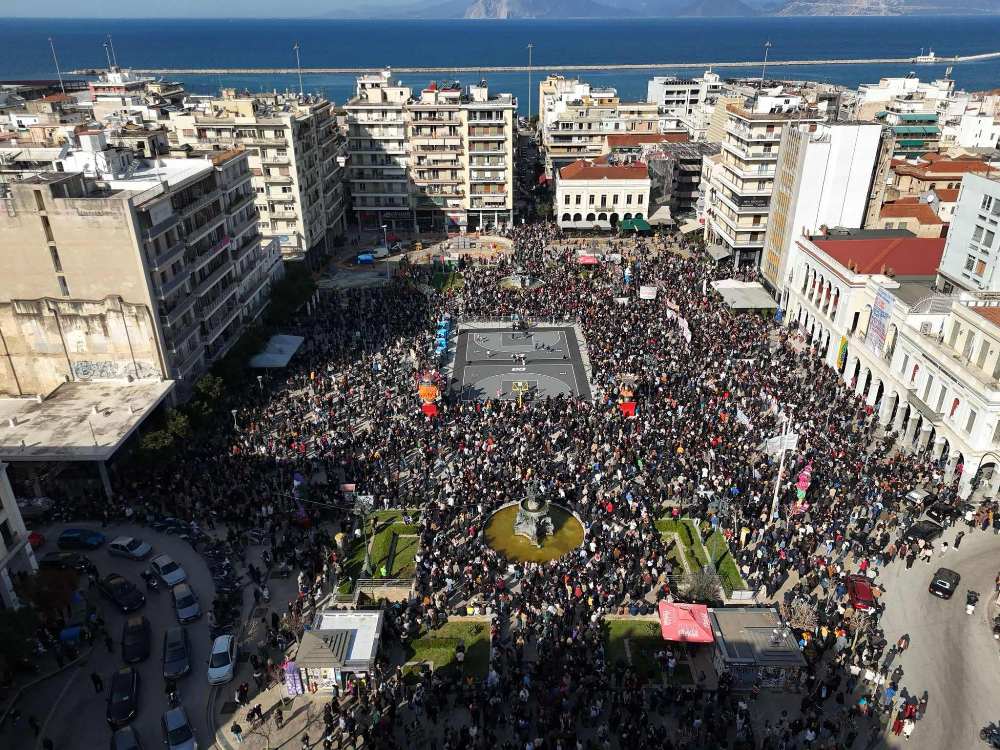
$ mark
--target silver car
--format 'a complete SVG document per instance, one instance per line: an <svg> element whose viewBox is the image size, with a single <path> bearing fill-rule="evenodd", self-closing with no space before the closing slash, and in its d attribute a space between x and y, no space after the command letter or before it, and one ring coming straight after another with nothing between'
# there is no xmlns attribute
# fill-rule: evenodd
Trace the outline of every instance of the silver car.
<svg viewBox="0 0 1000 750"><path fill-rule="evenodd" d="M151 561L150 565L152 572L162 580L165 585L170 586L174 586L186 580L186 573L183 568L174 561L167 555L159 555Z"/></svg>
<svg viewBox="0 0 1000 750"><path fill-rule="evenodd" d="M179 706L169 710L162 715L161 726L165 746L170 750L198 750L198 745L191 724L183 707Z"/></svg>
<svg viewBox="0 0 1000 750"><path fill-rule="evenodd" d="M193 589L186 583L182 583L173 587L171 591L176 615L179 623L184 624L192 622L200 618L202 614L198 598Z"/></svg>
<svg viewBox="0 0 1000 750"><path fill-rule="evenodd" d="M143 560L151 554L152 550L151 546L146 542L134 537L123 536L115 539L109 543L108 548L109 555L122 557L133 560Z"/></svg>

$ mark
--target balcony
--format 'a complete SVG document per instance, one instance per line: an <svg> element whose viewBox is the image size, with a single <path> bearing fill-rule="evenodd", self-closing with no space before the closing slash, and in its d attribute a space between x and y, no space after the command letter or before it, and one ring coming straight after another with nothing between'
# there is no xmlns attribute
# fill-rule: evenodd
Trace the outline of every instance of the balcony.
<svg viewBox="0 0 1000 750"><path fill-rule="evenodd" d="M775 168L765 169L745 170L741 167L727 162L723 162L722 166L736 175L742 180L761 180L772 179L775 175ZM769 188L765 194L770 194L771 190ZM737 191L741 193L747 191Z"/></svg>
<svg viewBox="0 0 1000 750"><path fill-rule="evenodd" d="M227 202L226 209L227 213L232 214L239 210L241 208L254 200L255 194L251 192L241 194L237 197Z"/></svg>
<svg viewBox="0 0 1000 750"><path fill-rule="evenodd" d="M234 224L229 232L229 235L234 238L239 236L240 234L259 222L259 213L255 211L238 224Z"/></svg>
<svg viewBox="0 0 1000 750"><path fill-rule="evenodd" d="M254 146L263 146L280 147L288 145L286 138L274 138L250 137L250 138L241 138L242 143Z"/></svg>
<svg viewBox="0 0 1000 750"><path fill-rule="evenodd" d="M171 293L178 289L187 281L190 276L190 269L184 269L166 282L159 285L159 297L164 298L169 297Z"/></svg>
<svg viewBox="0 0 1000 750"><path fill-rule="evenodd" d="M289 156L261 155L260 159L262 163L266 164L283 165L290 165L291 163Z"/></svg>
<svg viewBox="0 0 1000 750"><path fill-rule="evenodd" d="M144 235L148 240L158 236L177 224L179 220L179 216L176 214L172 214L171 216L157 224L152 226L144 231Z"/></svg>
<svg viewBox="0 0 1000 750"><path fill-rule="evenodd" d="M174 352L181 350L183 343L189 339L191 335L199 329L199 321L193 318L192 321L186 324L178 324L176 327L172 326L169 327L167 338L169 348ZM196 299L193 296L189 298L192 302Z"/></svg>
<svg viewBox="0 0 1000 750"><path fill-rule="evenodd" d="M248 302L262 289L264 285L270 278L269 274L265 272L261 272L259 277L256 281L252 282L250 286L240 293L239 298L240 305L244 305Z"/></svg>
<svg viewBox="0 0 1000 750"><path fill-rule="evenodd" d="M765 190L758 190L754 188L748 188L745 184L742 188L736 183L732 181L725 170L720 170L716 172L718 181L734 193L742 196L751 197L769 197L773 191L769 188Z"/></svg>
<svg viewBox="0 0 1000 750"><path fill-rule="evenodd" d="M752 150L743 148L742 146L724 140L721 145L723 149L733 154L743 161L776 161L778 156L778 150L774 149L770 151L759 149Z"/></svg>
<svg viewBox="0 0 1000 750"><path fill-rule="evenodd" d="M751 240L747 238L737 240L736 236L725 229L723 225L716 221L712 221L711 228L724 239L729 246L735 249L763 249L764 237L762 232L759 240Z"/></svg>
<svg viewBox="0 0 1000 750"><path fill-rule="evenodd" d="M182 256L186 246L183 240L179 239L172 245L158 255L151 257L152 253L147 250L147 257L149 261L150 267L156 270L160 270L170 267L168 266Z"/></svg>
<svg viewBox="0 0 1000 750"><path fill-rule="evenodd" d="M291 184L293 181L293 177L286 175L262 175L264 180L266 183L283 184Z"/></svg>
<svg viewBox="0 0 1000 750"><path fill-rule="evenodd" d="M187 234L185 239L189 247L193 245L223 224L227 218L225 213L221 212L191 230Z"/></svg>
<svg viewBox="0 0 1000 750"><path fill-rule="evenodd" d="M233 249L233 262L236 263L243 259L251 249L259 244L262 238L261 234L259 232L244 238L241 244Z"/></svg>
<svg viewBox="0 0 1000 750"><path fill-rule="evenodd" d="M204 325L205 329L204 334L205 343L210 346L219 336L241 311L241 306L234 301L230 305L223 306L222 302L232 298L232 294L236 292L235 286L231 291L226 293L221 300L219 305L213 314L220 313L214 326L205 320Z"/></svg>
<svg viewBox="0 0 1000 750"><path fill-rule="evenodd" d="M177 324L183 316L185 312L191 309L198 298L193 295L187 294L172 303L160 303L160 313L161 319L167 327L171 327Z"/></svg>
<svg viewBox="0 0 1000 750"><path fill-rule="evenodd" d="M191 370L194 364L200 362L204 354L203 347L195 345L188 354L182 354L178 352L173 352L173 366L177 375L183 377L183 375Z"/></svg>
<svg viewBox="0 0 1000 750"><path fill-rule="evenodd" d="M722 201L733 211L739 214L750 215L768 215L770 207L770 197L761 197L733 198L726 194L725 191L719 191L718 194Z"/></svg>
<svg viewBox="0 0 1000 750"><path fill-rule="evenodd" d="M186 205L180 208L174 207L180 212L182 216L186 217L217 200L221 197L221 192L217 189L213 190L195 197Z"/></svg>
<svg viewBox="0 0 1000 750"><path fill-rule="evenodd" d="M194 293L200 298L205 296L214 286L220 280L230 271L232 267L230 263L223 263L195 285ZM199 303L198 317L207 317L211 313L206 313L200 301Z"/></svg>

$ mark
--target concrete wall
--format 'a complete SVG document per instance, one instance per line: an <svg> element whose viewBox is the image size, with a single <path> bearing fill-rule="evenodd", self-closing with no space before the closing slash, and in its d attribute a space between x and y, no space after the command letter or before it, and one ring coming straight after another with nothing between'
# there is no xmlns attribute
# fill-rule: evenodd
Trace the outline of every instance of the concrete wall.
<svg viewBox="0 0 1000 750"><path fill-rule="evenodd" d="M148 305L123 302L119 297L108 297L100 301L71 300L47 298L0 303L0 392L9 395L47 394L64 382L117 379L159 379L164 376L152 317Z"/></svg>

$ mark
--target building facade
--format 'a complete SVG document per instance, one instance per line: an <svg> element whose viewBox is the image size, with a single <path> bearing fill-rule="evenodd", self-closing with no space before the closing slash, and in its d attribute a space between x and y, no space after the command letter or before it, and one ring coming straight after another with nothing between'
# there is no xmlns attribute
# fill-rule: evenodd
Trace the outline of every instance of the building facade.
<svg viewBox="0 0 1000 750"><path fill-rule="evenodd" d="M997 272L997 257L1000 253L1000 241L997 237L1000 232L1000 181L969 173L962 180L957 204L950 227L938 274L938 287L946 292L962 291L1000 292L1000 276Z"/></svg>
<svg viewBox="0 0 1000 750"><path fill-rule="evenodd" d="M490 94L485 82L462 89L458 84L432 83L415 97L410 87L404 86L388 71L358 78L355 97L347 104L351 195L357 223L363 228L378 230L385 225L387 231L470 231L509 225L513 222L514 160L516 101L510 94Z"/></svg>
<svg viewBox="0 0 1000 750"><path fill-rule="evenodd" d="M265 241L277 240L283 259L298 260L326 253L331 243L346 233L343 180L346 145L337 125L330 102L319 97L276 94L241 94L231 89L224 89L221 98L202 100L197 109L171 113L170 125L175 145L224 150L241 147L247 154L261 233Z"/></svg>
<svg viewBox="0 0 1000 750"><path fill-rule="evenodd" d="M772 197L770 201L761 267L764 279L783 305L788 294L784 288L786 259L792 242L797 236L817 234L822 226L857 228L862 226L879 153L883 128L876 124L813 124L785 127L781 136Z"/></svg>
<svg viewBox="0 0 1000 750"><path fill-rule="evenodd" d="M7 475L7 465L0 460L0 609L17 609L22 605L14 589L13 577L21 573L29 574L37 571L38 567L33 550L28 540L28 532L18 507L14 493Z"/></svg>
<svg viewBox="0 0 1000 750"><path fill-rule="evenodd" d="M648 219L650 181L646 165L642 162L619 164L609 164L605 161L594 162L581 160L561 169L557 178L554 210L560 229L613 229L622 221L629 219Z"/></svg>
<svg viewBox="0 0 1000 750"><path fill-rule="evenodd" d="M246 151L214 152L211 159L165 159L152 162L130 160L127 153L108 148L100 132L84 138L90 145L64 161L67 171L40 175L12 185L8 210L0 213L0 245L6 257L15 258L20 273L0 276L0 303L9 305L0 322L14 327L3 334L19 347L21 368L0 383L0 390L14 394L45 392L64 381L128 377L170 379L189 385L213 362L223 356L266 306L271 286L283 273L276 242L262 242ZM60 336L51 335L54 320ZM63 352L62 358L47 355Z"/></svg>
<svg viewBox="0 0 1000 750"><path fill-rule="evenodd" d="M718 99L729 90L717 73L706 71L703 76L691 79L684 79L670 76L666 77L655 76L647 83L647 102L658 105L660 112L661 130L678 127L688 132L692 140L699 141L704 140Z"/></svg>
<svg viewBox="0 0 1000 750"><path fill-rule="evenodd" d="M822 121L817 110L805 108L802 98L796 95L778 95L746 100L742 105L727 105L726 137L722 142L721 169L713 171L713 178L706 191L706 242L720 246L735 258L736 264L743 266L760 264L765 242L768 217L782 135L786 126L808 129Z"/></svg>

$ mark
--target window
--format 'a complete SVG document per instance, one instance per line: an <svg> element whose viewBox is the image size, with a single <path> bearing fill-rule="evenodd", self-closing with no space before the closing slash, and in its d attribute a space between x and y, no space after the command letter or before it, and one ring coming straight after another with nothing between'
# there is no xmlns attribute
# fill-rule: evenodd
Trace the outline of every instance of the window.
<svg viewBox="0 0 1000 750"><path fill-rule="evenodd" d="M981 241L983 234L985 230L984 227L977 225L974 230L972 238L973 242L977 242Z"/></svg>
<svg viewBox="0 0 1000 750"><path fill-rule="evenodd" d="M5 548L10 548L14 542L14 535L8 520L4 520L0 525L0 536L2 538Z"/></svg>
<svg viewBox="0 0 1000 750"><path fill-rule="evenodd" d="M904 374L907 368L909 361L909 354L904 354L902 362L901 371L900 369L901 374Z"/></svg>
<svg viewBox="0 0 1000 750"><path fill-rule="evenodd" d="M984 338L980 348L979 355L977 359L977 365L980 369L984 368L985 363L987 356L989 352L989 342Z"/></svg>
<svg viewBox="0 0 1000 750"><path fill-rule="evenodd" d="M949 345L952 349L956 348L957 343L957 339L959 335L961 328L957 323L953 325L949 339Z"/></svg>
<svg viewBox="0 0 1000 750"><path fill-rule="evenodd" d="M637 197L637 203L641 206L644 202L644 195L640 193Z"/></svg>
<svg viewBox="0 0 1000 750"><path fill-rule="evenodd" d="M576 206L580 206L582 201L582 195L578 193L575 197L575 204Z"/></svg>
<svg viewBox="0 0 1000 750"><path fill-rule="evenodd" d="M566 193L564 200L564 205L568 206L569 204L570 206L570 195Z"/></svg>
<svg viewBox="0 0 1000 750"><path fill-rule="evenodd" d="M983 197L981 208L982 211L986 211L990 210L993 202L993 198L987 195Z"/></svg>
<svg viewBox="0 0 1000 750"><path fill-rule="evenodd" d="M976 260L975 256L967 255L964 267L965 271L972 271L975 266Z"/></svg>
<svg viewBox="0 0 1000 750"><path fill-rule="evenodd" d="M933 385L934 380L933 376L929 374L926 382L922 399L926 403L929 399L930 392Z"/></svg>
<svg viewBox="0 0 1000 750"><path fill-rule="evenodd" d="M910 379L911 383L916 381L916 378L919 372L919 364L914 364L911 373Z"/></svg>
<svg viewBox="0 0 1000 750"><path fill-rule="evenodd" d="M66 297L70 296L68 285L64 276L61 275L57 277L60 289L62 296Z"/></svg>
<svg viewBox="0 0 1000 750"><path fill-rule="evenodd" d="M627 194L626 197L626 205L632 205L633 199L633 198L632 194Z"/></svg>
<svg viewBox="0 0 1000 750"><path fill-rule="evenodd" d="M946 385L942 384L940 390L936 408L935 411L938 413L942 413L943 403L947 393L947 389Z"/></svg>
<svg viewBox="0 0 1000 750"><path fill-rule="evenodd" d="M951 406L949 413L949 418L953 418L955 415L960 405L960 399L955 398Z"/></svg>
<svg viewBox="0 0 1000 750"><path fill-rule="evenodd" d="M588 194L588 205L592 207L595 203L595 196L594 194L590 194L589 196Z"/></svg>
<svg viewBox="0 0 1000 750"><path fill-rule="evenodd" d="M54 269L56 272L61 273L63 270L61 265L61 261L56 247L52 246L48 249L50 249L50 254Z"/></svg>
<svg viewBox="0 0 1000 750"><path fill-rule="evenodd" d="M971 434L974 427L977 416L976 412L970 409L968 418L966 423L965 430L967 434Z"/></svg>
<svg viewBox="0 0 1000 750"><path fill-rule="evenodd" d="M981 243L986 246L991 248L995 237L995 232L991 230L987 230Z"/></svg>
<svg viewBox="0 0 1000 750"><path fill-rule="evenodd" d="M978 260L974 271L975 275L980 276L984 274L986 267L985 261L982 260Z"/></svg>

